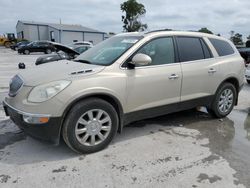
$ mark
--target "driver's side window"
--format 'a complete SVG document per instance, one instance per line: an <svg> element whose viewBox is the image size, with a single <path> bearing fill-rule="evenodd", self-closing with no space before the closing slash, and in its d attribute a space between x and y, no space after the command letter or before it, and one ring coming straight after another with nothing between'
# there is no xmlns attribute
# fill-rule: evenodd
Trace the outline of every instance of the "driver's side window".
<svg viewBox="0 0 250 188"><path fill-rule="evenodd" d="M147 55L151 57L152 61L152 63L145 66L160 65L174 63L175 61L174 45L172 37L167 37L163 38L160 38L154 39L142 47L137 53L142 53ZM138 65L141 66L143 65ZM136 66L138 66L137 64Z"/></svg>

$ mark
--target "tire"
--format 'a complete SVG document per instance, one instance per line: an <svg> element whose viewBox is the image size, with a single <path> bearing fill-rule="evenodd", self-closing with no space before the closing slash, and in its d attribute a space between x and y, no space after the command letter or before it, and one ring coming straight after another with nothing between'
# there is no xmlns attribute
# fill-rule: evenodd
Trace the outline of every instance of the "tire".
<svg viewBox="0 0 250 188"><path fill-rule="evenodd" d="M12 43L8 41L4 43L4 45L6 48L10 48L11 44Z"/></svg>
<svg viewBox="0 0 250 188"><path fill-rule="evenodd" d="M211 105L207 110L213 117L220 118L226 117L232 110L236 102L237 94L237 92L235 86L232 84L227 82L220 86L220 87L217 91Z"/></svg>
<svg viewBox="0 0 250 188"><path fill-rule="evenodd" d="M30 51L28 50L24 50L24 52L22 52L26 55L29 55L30 53Z"/></svg>
<svg viewBox="0 0 250 188"><path fill-rule="evenodd" d="M70 110L64 122L62 132L63 138L65 142L70 148L76 152L81 153L91 153L99 151L103 149L109 145L113 138L116 134L118 127L118 122L119 122L117 113L113 106L109 103L101 99L97 98L89 98L78 103ZM100 121L101 120L106 123L101 124ZM99 134L101 133L102 137L103 135L102 140ZM93 118L90 117L91 113ZM79 133L76 133L78 129Z"/></svg>
<svg viewBox="0 0 250 188"><path fill-rule="evenodd" d="M52 53L51 49L46 49L45 54L49 54Z"/></svg>
<svg viewBox="0 0 250 188"><path fill-rule="evenodd" d="M250 84L250 80L247 80L247 83Z"/></svg>

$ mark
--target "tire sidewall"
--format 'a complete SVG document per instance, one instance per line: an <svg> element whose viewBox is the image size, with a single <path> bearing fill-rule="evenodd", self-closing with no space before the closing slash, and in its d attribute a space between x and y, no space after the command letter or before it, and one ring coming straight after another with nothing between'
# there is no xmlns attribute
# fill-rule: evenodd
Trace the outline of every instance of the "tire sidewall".
<svg viewBox="0 0 250 188"><path fill-rule="evenodd" d="M78 104L73 107L66 118L63 129L63 136L65 140L65 141L70 148L79 153L91 153L99 151L103 149L111 142L117 131L118 127L118 117L117 113L113 107L112 105L107 102L100 99L92 99L94 98L82 101ZM111 130L108 136L104 141L97 145L93 146L86 146L81 144L77 139L75 134L75 130L76 124L79 118L86 112L93 109L99 109L103 110L107 112L111 119L112 124L111 129Z"/></svg>
<svg viewBox="0 0 250 188"><path fill-rule="evenodd" d="M237 92L234 86L230 83L224 83L219 89L216 94L215 101L214 99L213 106L213 112L214 112L216 116L220 118L225 117L229 114L231 113L232 109L233 109L236 102L237 94ZM227 112L223 113L219 110L219 106L218 105L219 99L223 91L227 89L230 89L233 93L233 102L230 108Z"/></svg>

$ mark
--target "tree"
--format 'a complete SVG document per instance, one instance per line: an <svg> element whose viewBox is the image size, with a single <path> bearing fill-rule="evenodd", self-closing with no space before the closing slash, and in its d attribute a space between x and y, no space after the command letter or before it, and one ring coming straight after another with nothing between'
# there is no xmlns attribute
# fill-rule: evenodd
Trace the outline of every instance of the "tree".
<svg viewBox="0 0 250 188"><path fill-rule="evenodd" d="M205 27L203 28L202 28L199 30L197 31L199 32L211 34L212 34L214 33Z"/></svg>
<svg viewBox="0 0 250 188"><path fill-rule="evenodd" d="M243 44L242 35L242 34L237 33L233 35L232 35L230 39L235 45L242 45Z"/></svg>
<svg viewBox="0 0 250 188"><path fill-rule="evenodd" d="M146 14L146 10L143 4L138 3L136 0L128 0L124 2L123 2L120 7L123 13L124 11L125 13L125 17L123 14L122 18L123 26L124 31L128 32L143 31L146 29L147 29L147 24L142 24L139 20L140 17Z"/></svg>

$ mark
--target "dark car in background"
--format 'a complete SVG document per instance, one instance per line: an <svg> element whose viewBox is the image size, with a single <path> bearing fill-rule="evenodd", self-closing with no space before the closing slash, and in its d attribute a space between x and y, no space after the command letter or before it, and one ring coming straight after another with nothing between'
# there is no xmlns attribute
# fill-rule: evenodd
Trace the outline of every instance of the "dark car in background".
<svg viewBox="0 0 250 188"><path fill-rule="evenodd" d="M51 42L47 41L35 41L25 46L23 46L18 49L18 53L22 54L26 54L27 55L33 52L43 52L47 54L49 54L53 52L54 50L55 52L55 48Z"/></svg>
<svg viewBox="0 0 250 188"><path fill-rule="evenodd" d="M246 67L249 63L250 65L250 48L238 48L238 50L240 54L245 61Z"/></svg>
<svg viewBox="0 0 250 188"><path fill-rule="evenodd" d="M70 48L72 47L67 46L57 43L53 43L53 45L56 49L56 53L51 54L42 56L37 59L35 64L38 65L50 62L57 61L65 59L69 59L68 60L76 58L76 57L90 48L92 47L88 45L84 45L76 47L72 49Z"/></svg>
<svg viewBox="0 0 250 188"><path fill-rule="evenodd" d="M21 41L17 43L10 46L11 49L17 51L18 49L19 48L20 48L29 44L31 42L29 41Z"/></svg>

